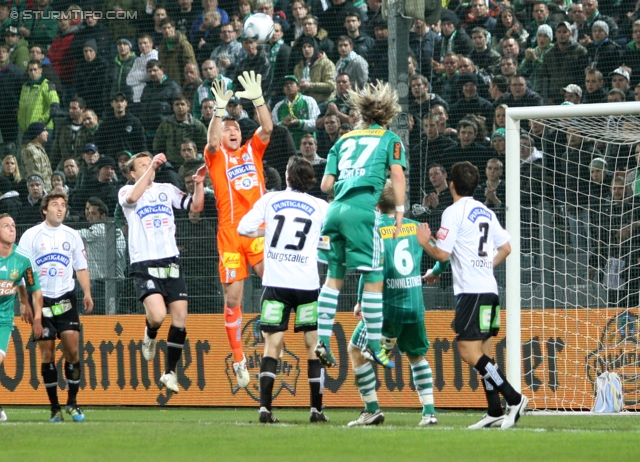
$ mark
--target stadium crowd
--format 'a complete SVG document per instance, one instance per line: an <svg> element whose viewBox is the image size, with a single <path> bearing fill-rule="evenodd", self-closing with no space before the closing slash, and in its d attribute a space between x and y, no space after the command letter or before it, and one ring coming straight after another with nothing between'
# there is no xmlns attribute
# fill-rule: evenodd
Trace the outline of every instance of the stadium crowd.
<svg viewBox="0 0 640 462"><path fill-rule="evenodd" d="M210 86L220 80L232 91L243 90L237 76L250 69L262 75L262 88L275 124L264 159L268 190L283 189L287 159L296 154L309 161L320 179L331 145L358 123L358 115L345 103L346 90L388 78L388 30L380 0L159 0L114 0L73 2L69 0L0 0L0 96L1 169L0 176L0 213L10 213L21 231L41 221L39 202L47 192L59 187L69 194L69 222L88 229L112 216L120 228L127 225L117 206L118 189L132 180L126 162L137 152L165 153L168 160L157 172L156 181L170 183L192 194L194 172L204 164L203 151L215 105ZM408 200L412 217L438 230L441 212L452 203L446 177L455 161L470 160L485 176L475 195L504 219L505 108L640 100L640 5L633 2L494 0L444 1L441 19L436 25L414 20L409 38L410 130L408 156ZM521 142L523 220L537 224L537 203L548 198L567 218L571 246L584 248L586 242L618 242L618 252L629 253L635 223L640 222L629 198L640 193L635 173L640 157L631 152L609 152L607 145L590 139L578 124L558 133L540 124L523 122ZM179 213L178 243L188 264L186 271L205 296L212 286L201 281L213 271L196 262L205 253L212 256L217 210L209 184L202 213ZM271 15L276 25L273 37L264 45L242 36L243 19L256 11ZM258 127L252 103L234 97L228 102L227 113L238 120L245 142ZM589 256L595 268L604 269L614 250L608 245ZM535 251L540 244L531 225L524 233L523 253ZM326 199L318 185L310 193ZM621 220L609 220L614 212Z"/></svg>

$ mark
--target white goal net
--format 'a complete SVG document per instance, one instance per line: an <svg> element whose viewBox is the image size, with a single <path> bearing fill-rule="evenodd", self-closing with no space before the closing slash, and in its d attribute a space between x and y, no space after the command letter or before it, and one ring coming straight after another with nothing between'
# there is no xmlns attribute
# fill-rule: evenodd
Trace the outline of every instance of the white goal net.
<svg viewBox="0 0 640 462"><path fill-rule="evenodd" d="M513 253L507 261L507 371L511 383L520 383L523 391L531 399L530 407L539 410L589 410L594 404L596 378L604 371L616 371L623 381L626 408L635 408L640 398L638 345L640 269L640 103L622 103L556 107L526 108L507 111L507 212L506 227L513 237Z"/></svg>

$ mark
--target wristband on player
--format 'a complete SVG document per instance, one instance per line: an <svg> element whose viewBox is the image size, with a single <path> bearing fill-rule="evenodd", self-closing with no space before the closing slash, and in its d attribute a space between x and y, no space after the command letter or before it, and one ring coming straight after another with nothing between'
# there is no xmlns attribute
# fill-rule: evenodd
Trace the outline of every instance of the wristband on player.
<svg viewBox="0 0 640 462"><path fill-rule="evenodd" d="M435 276L440 276L442 273L444 269L443 269L441 264L438 260L432 269L432 275Z"/></svg>
<svg viewBox="0 0 640 462"><path fill-rule="evenodd" d="M253 103L255 107L258 107L264 105L265 103L264 97L261 94L261 96L254 100L252 100Z"/></svg>
<svg viewBox="0 0 640 462"><path fill-rule="evenodd" d="M399 205L401 206L395 206L395 211L399 213L403 213L405 212L405 208L404 205Z"/></svg>
<svg viewBox="0 0 640 462"><path fill-rule="evenodd" d="M225 108L217 108L215 112L215 117L218 117L223 118L225 114L226 111Z"/></svg>

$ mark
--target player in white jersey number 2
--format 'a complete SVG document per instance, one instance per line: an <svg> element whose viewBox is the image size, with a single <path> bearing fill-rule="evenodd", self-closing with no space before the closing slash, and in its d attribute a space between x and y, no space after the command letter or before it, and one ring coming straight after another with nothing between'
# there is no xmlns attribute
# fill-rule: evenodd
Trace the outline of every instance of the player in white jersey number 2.
<svg viewBox="0 0 640 462"><path fill-rule="evenodd" d="M260 328L265 338L265 349L260 369L260 398L259 421L263 423L275 423L279 421L272 414L272 394L278 361L284 344L284 333L288 328L290 313L295 311L295 323L294 332L303 332L308 356L308 376L311 392L311 422L329 421L322 411L323 369L314 351L317 343L317 305L320 283L317 265L317 246L328 206L328 202L306 194L316 182L313 166L300 157L291 157L287 165L286 176L287 190L267 193L255 203L253 207L241 220L238 227L238 234L253 238L265 236L264 256L263 291L261 299ZM264 221L266 228L259 228Z"/></svg>
<svg viewBox="0 0 640 462"><path fill-rule="evenodd" d="M67 197L65 193L53 191L43 198L40 208L45 218L44 222L29 229L22 235L18 246L28 254L39 277L43 297L42 320L43 333L38 342L41 355L41 371L45 388L51 405L51 415L50 422L61 422L63 417L57 395L58 375L56 364L55 343L56 337L61 340L65 362L64 369L68 392L66 410L74 421L84 421L84 415L77 403L77 394L79 389L81 373L81 366L78 352L80 324L73 275L74 271L84 293L83 305L86 314L90 313L94 306L90 290L90 281L84 244L78 232L63 224L67 211Z"/></svg>
<svg viewBox="0 0 640 462"><path fill-rule="evenodd" d="M175 237L174 208L200 212L204 205L204 180L206 173L205 167L201 167L193 177L196 185L193 198L172 185L154 183L156 169L166 162L165 154L158 154L154 157L148 151L133 155L127 166L136 184L124 186L119 192L119 202L123 209L128 225L129 251L131 263L129 272L133 278L137 297L143 303L146 313L146 326L142 349L143 357L150 362L155 356L158 330L166 317L168 305L172 321L167 338L167 350L165 372L160 379L160 384L175 393L179 392L176 366L181 356L186 338L187 290Z"/></svg>
<svg viewBox="0 0 640 462"><path fill-rule="evenodd" d="M450 261L452 270L454 293L456 297L456 309L454 325L460 357L482 376L488 405L488 413L478 422L468 428L475 429L501 426L502 430L513 427L528 404L528 399L513 388L492 358L492 337L497 335L500 325L498 287L492 270L504 261L511 251L509 234L501 226L494 212L480 202L473 199L473 194L479 184L478 168L466 161L457 163L452 168L449 186L454 202L443 213L440 228L436 235L437 241L435 246L429 245L431 231L427 223L421 224L418 231L418 241L430 256L441 262ZM505 416L500 399L501 393L509 406Z"/></svg>

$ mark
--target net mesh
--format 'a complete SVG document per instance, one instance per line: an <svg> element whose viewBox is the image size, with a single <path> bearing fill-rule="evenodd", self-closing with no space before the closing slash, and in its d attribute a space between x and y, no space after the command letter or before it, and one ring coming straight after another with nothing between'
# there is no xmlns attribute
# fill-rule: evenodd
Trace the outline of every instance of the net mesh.
<svg viewBox="0 0 640 462"><path fill-rule="evenodd" d="M640 120L637 116L613 117L609 116L521 121L520 145L521 163L521 325L524 392L533 398L530 405L536 409L563 410L588 410L593 406L596 379L603 371L616 371L623 380L627 408L638 404L638 293L640 278L640 258L636 225L639 219L640 191L637 187L639 163L636 159L636 144L639 138Z"/></svg>

